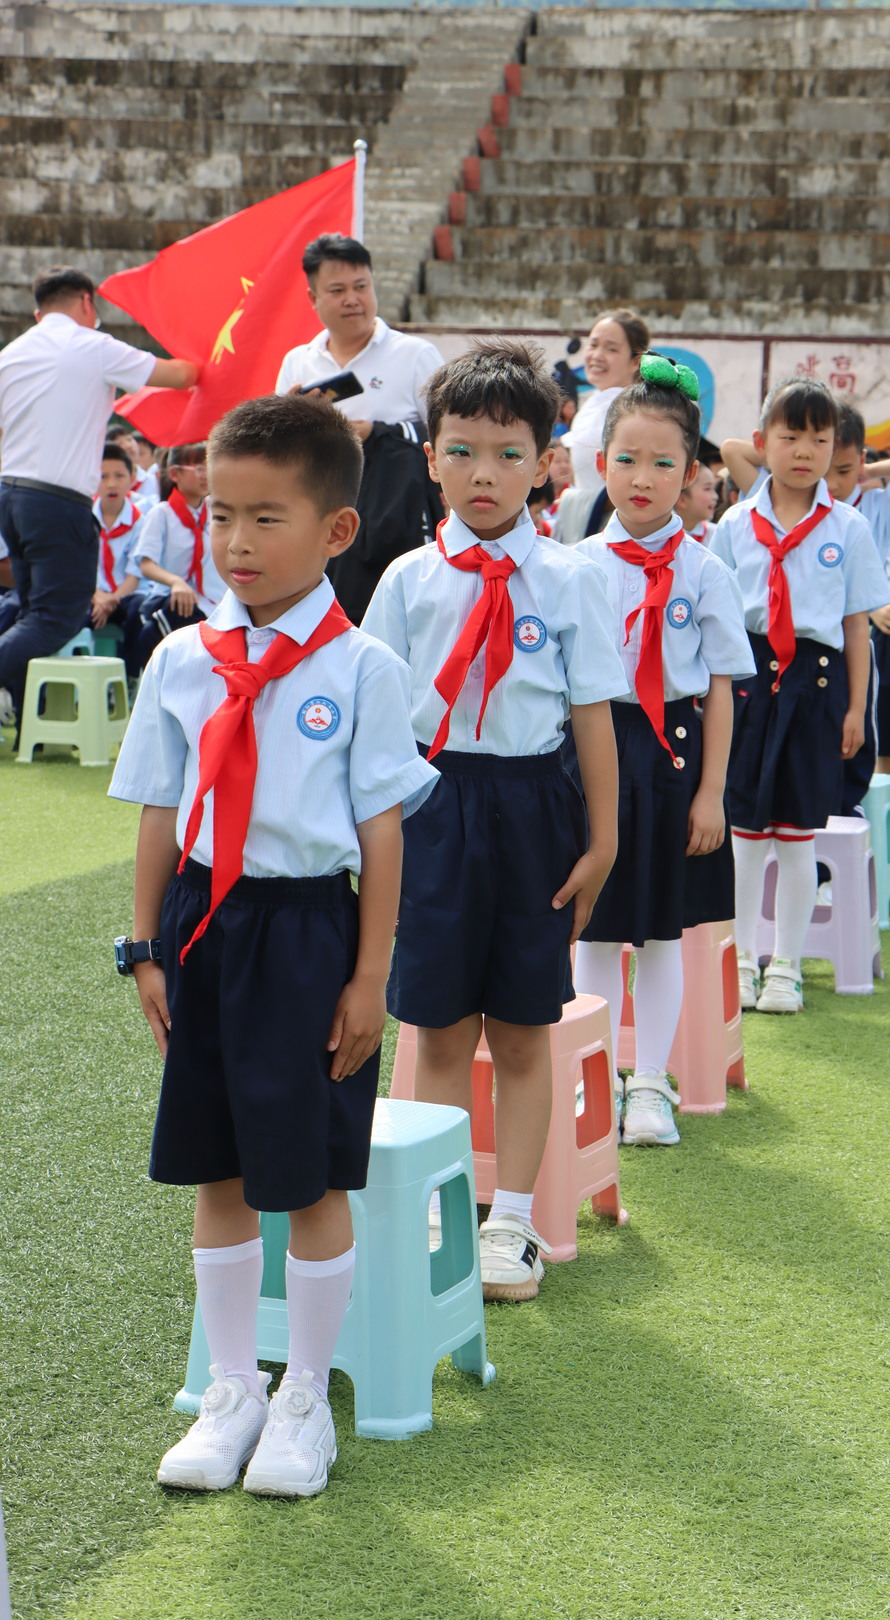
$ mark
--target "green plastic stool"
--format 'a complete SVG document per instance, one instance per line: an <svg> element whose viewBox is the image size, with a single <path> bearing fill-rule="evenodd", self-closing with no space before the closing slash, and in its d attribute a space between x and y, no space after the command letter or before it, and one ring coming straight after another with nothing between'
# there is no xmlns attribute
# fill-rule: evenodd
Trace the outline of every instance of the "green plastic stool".
<svg viewBox="0 0 890 1620"><path fill-rule="evenodd" d="M379 1098L376 1104L367 1188L349 1194L355 1231L356 1268L353 1292L332 1364L348 1374L354 1386L356 1431L360 1436L396 1440L432 1428L432 1375L437 1362L450 1352L455 1368L478 1375L485 1385L495 1378L495 1368L487 1362L469 1116L461 1108ZM284 1273L290 1222L285 1214L262 1214L260 1222L264 1246L264 1271L258 1321L258 1359L285 1363L289 1352ZM185 1384L173 1400L176 1410L196 1413L209 1382L210 1356L199 1310L196 1303ZM429 1253L429 1203L436 1186L441 1190L442 1246Z"/></svg>
<svg viewBox="0 0 890 1620"><path fill-rule="evenodd" d="M876 773L872 778L869 788L862 802L862 808L870 824L875 865L879 929L886 930L890 925L890 776Z"/></svg>
<svg viewBox="0 0 890 1620"><path fill-rule="evenodd" d="M81 766L108 766L112 746L122 741L128 721L129 713L125 667L121 659L80 656L32 659L28 666L17 764L31 764L36 745L65 745L78 748Z"/></svg>

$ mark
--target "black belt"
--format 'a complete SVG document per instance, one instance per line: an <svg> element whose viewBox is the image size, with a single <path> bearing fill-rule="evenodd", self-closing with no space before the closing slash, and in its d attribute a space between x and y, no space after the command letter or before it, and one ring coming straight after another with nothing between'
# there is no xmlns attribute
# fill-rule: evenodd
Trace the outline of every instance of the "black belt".
<svg viewBox="0 0 890 1620"><path fill-rule="evenodd" d="M93 503L90 497L76 490L25 477L18 477L2 476L2 484L7 487L28 489L72 501L91 510Z"/></svg>

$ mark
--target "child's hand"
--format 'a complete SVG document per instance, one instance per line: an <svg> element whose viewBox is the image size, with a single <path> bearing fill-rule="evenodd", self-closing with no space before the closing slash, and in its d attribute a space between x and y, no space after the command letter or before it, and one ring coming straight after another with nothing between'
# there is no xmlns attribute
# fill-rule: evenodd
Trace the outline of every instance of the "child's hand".
<svg viewBox="0 0 890 1620"><path fill-rule="evenodd" d="M372 978L354 978L345 985L338 1001L326 1049L334 1054L331 1066L331 1079L338 1081L355 1073L378 1048L382 1040L386 1019L385 984L376 975Z"/></svg>
<svg viewBox="0 0 890 1620"><path fill-rule="evenodd" d="M872 622L883 634L890 634L890 604L877 609L869 615Z"/></svg>
<svg viewBox="0 0 890 1620"><path fill-rule="evenodd" d="M102 628L106 623L115 604L114 594L97 589L92 599L91 608L91 620L95 628Z"/></svg>
<svg viewBox="0 0 890 1620"><path fill-rule="evenodd" d="M151 1028L162 1057L166 1056L169 1039L170 1017L167 1004L164 968L157 962L134 963L134 975L144 1014Z"/></svg>
<svg viewBox="0 0 890 1620"><path fill-rule="evenodd" d="M843 724L841 753L844 760L852 758L864 743L864 718L861 712L853 710L848 710L845 716Z"/></svg>
<svg viewBox="0 0 890 1620"><path fill-rule="evenodd" d="M184 580L178 579L171 587L170 594L170 604L174 612L184 617L187 617L196 609L197 599L194 591Z"/></svg>
<svg viewBox="0 0 890 1620"><path fill-rule="evenodd" d="M562 909L570 900L574 899L574 916L570 944L576 942L589 921L592 911L612 864L611 859L607 864L589 850L575 864L566 882L554 897L551 903L554 909Z"/></svg>
<svg viewBox="0 0 890 1620"><path fill-rule="evenodd" d="M688 822L688 838L686 850L687 856L706 855L720 848L725 838L725 812L722 796L700 788L691 801Z"/></svg>

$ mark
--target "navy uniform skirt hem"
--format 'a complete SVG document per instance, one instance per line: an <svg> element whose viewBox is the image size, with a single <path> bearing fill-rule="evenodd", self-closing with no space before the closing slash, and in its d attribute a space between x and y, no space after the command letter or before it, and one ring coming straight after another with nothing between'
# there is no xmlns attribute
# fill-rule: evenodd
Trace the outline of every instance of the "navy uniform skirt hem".
<svg viewBox="0 0 890 1620"><path fill-rule="evenodd" d="M842 731L848 703L848 685L844 653L824 644L803 638L798 639L794 659L783 675L778 693L771 691L779 665L765 635L748 634L756 664L756 674L733 683L734 725L728 779L730 813L733 827L761 833L775 823L806 829L824 827L841 801L843 788Z"/></svg>

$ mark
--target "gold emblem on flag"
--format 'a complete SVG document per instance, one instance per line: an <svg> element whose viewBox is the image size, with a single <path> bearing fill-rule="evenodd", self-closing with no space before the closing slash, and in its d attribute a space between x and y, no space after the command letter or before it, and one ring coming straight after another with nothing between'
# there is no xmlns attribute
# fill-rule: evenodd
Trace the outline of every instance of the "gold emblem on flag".
<svg viewBox="0 0 890 1620"><path fill-rule="evenodd" d="M235 326L242 315L247 296L254 282L242 276L241 280L243 295L241 300L233 312L224 323L217 336L211 355L212 362L218 365L221 361L225 353L235 354L235 349L232 335Z"/></svg>

